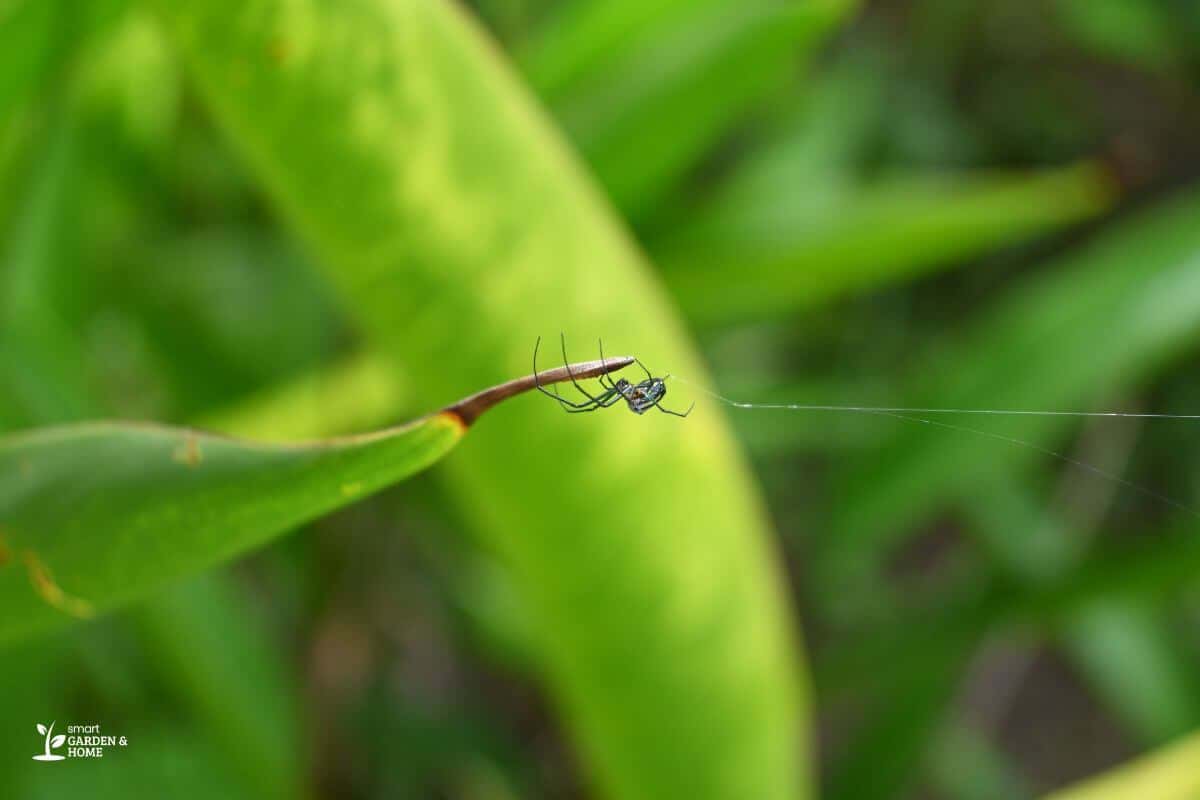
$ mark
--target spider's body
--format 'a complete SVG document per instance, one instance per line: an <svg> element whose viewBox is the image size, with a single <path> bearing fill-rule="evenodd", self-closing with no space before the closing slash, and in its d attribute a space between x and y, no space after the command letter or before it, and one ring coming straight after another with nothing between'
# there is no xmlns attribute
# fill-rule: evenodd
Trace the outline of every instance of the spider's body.
<svg viewBox="0 0 1200 800"><path fill-rule="evenodd" d="M625 399L630 410L639 415L658 404L667 391L664 380L660 378L650 378L637 384L633 384L626 379L618 379L613 386L619 394Z"/></svg>
<svg viewBox="0 0 1200 800"><path fill-rule="evenodd" d="M654 377L641 361L636 361L646 373L647 379L636 384L624 379L613 380L610 376L602 375L597 379L604 391L597 395L590 394L577 382L571 372L565 350L565 337L560 337L562 344L563 360L575 388L587 399L581 402L574 402L559 395L556 389L548 390L538 381L537 354L540 343L540 336L535 347L533 361L535 386L543 393L559 402L567 413L582 413L609 407L624 398L629 409L639 415L653 407L664 413L686 418L693 408L681 413L661 407L660 402L666 393L665 379ZM602 342L600 348L601 361L604 361Z"/></svg>

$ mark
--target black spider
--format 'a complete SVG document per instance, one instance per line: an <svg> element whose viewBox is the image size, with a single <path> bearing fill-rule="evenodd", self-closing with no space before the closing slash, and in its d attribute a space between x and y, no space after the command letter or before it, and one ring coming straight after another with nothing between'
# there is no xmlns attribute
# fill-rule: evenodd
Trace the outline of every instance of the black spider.
<svg viewBox="0 0 1200 800"><path fill-rule="evenodd" d="M600 375L598 380L604 391L598 395L592 395L579 384L571 372L565 349L565 336L560 334L564 364L574 386L587 400L577 403L562 397L553 387L549 390L542 386L538 380L537 355L540 344L540 336L535 344L533 360L535 386L543 393L558 401L567 413L583 413L609 407L624 398L630 410L639 415L653 407L664 413L680 417L687 417L694 407L694 402L686 412L681 413L664 408L659 404L666 393L665 379L654 377L641 361L636 361L646 373L648 379L636 384L619 378L614 382L610 375ZM600 361L604 362L603 346L600 341Z"/></svg>

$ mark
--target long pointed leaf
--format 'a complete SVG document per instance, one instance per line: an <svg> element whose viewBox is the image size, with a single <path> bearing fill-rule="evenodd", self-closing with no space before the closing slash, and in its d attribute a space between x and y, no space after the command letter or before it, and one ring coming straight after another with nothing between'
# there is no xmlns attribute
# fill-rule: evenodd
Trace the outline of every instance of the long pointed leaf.
<svg viewBox="0 0 1200 800"><path fill-rule="evenodd" d="M447 2L362 0L350 3L216 2L156 3L206 99L288 220L317 251L322 265L371 339L427 393L451 394L528 366L534 336L564 330L589 346L599 335L660 369L704 373L673 312L637 251L490 45ZM603 791L614 797L795 797L806 781L800 723L805 704L777 573L770 560L760 504L718 415L699 408L685 421L652 412L567 415L545 397L509 404L450 461L449 487L467 515L508 563L531 615L552 690Z"/></svg>
<svg viewBox="0 0 1200 800"><path fill-rule="evenodd" d="M297 525L415 473L441 458L461 437L465 426L450 414L443 414L379 434L300 446L255 444L187 430L141 424L91 423L13 434L0 441L0 552L7 563L0 573L0 641L79 618L85 618L138 598L174 578L205 569L259 545Z"/></svg>
<svg viewBox="0 0 1200 800"><path fill-rule="evenodd" d="M399 427L372 433L301 444L258 444L185 429L141 423L86 423L27 431L0 439L0 564L19 561L27 580L14 568L0 573L0 641L76 617L84 618L139 597L167 581L227 560L305 521L417 473L448 453L478 416L501 401L534 388L539 378L531 374L476 393L436 413ZM602 375L628 366L634 359L624 356L563 366L540 372L542 384Z"/></svg>

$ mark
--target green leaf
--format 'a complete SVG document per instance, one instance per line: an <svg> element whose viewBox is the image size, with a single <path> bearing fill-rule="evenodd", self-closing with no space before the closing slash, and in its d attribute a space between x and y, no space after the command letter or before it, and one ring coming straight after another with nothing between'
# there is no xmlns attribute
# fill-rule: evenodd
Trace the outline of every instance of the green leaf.
<svg viewBox="0 0 1200 800"><path fill-rule="evenodd" d="M1164 621L1162 608L1101 600L1078 612L1063 635L1064 642L1086 675L1087 679L1142 741L1157 744L1192 730L1200 721L1200 686L1196 680L1194 655L1172 626Z"/></svg>
<svg viewBox="0 0 1200 800"><path fill-rule="evenodd" d="M800 173L769 187L757 181L750 192L737 180L700 212L683 234L657 249L670 285L691 318L709 324L795 312L844 295L898 283L1093 216L1110 205L1112 191L1109 180L1097 166L1085 165L1026 175L982 175L894 178L859 188L832 185L826 180L813 183Z"/></svg>
<svg viewBox="0 0 1200 800"><path fill-rule="evenodd" d="M62 55L65 36L65 4L51 0L16 0L0 6L0 118L11 120L15 109L51 77L58 57Z"/></svg>
<svg viewBox="0 0 1200 800"><path fill-rule="evenodd" d="M0 598L8 614L0 619L0 641L32 632L70 617L84 618L137 598L176 577L202 570L243 552L307 520L408 477L437 461L456 444L472 421L499 402L534 388L539 378L530 374L487 389L406 425L377 432L301 444L260 444L179 428L140 423L99 422L36 429L0 437L0 515L0 565L18 561L28 579L11 569L0 575ZM633 358L614 356L604 361L583 362L540 371L541 384L594 377L630 365Z"/></svg>
<svg viewBox="0 0 1200 800"><path fill-rule="evenodd" d="M0 572L0 640L8 640L112 608L144 596L173 579L211 567L258 546L304 522L416 473L438 460L456 444L465 429L460 419L444 412L389 431L304 445L255 444L182 429L131 423L88 423L19 433L0 438L0 533L5 566Z"/></svg>
<svg viewBox="0 0 1200 800"><path fill-rule="evenodd" d="M516 58L531 83L547 101L567 95L584 79L610 70L613 62L631 49L643 46L664 30L679 26L696 13L714 5L710 0L576 0L556 6L549 20L522 46Z"/></svg>
<svg viewBox="0 0 1200 800"><path fill-rule="evenodd" d="M1181 43L1177 36L1178 30L1169 12L1158 4L1137 0L1111 0L1099 4L1085 0L1056 0L1054 6L1059 23L1078 45L1100 56L1152 69L1171 66L1180 59Z"/></svg>
<svg viewBox="0 0 1200 800"><path fill-rule="evenodd" d="M664 2L590 2L570 11L528 49L524 58L534 84L542 90L549 103L618 206L635 216L645 212L738 121L771 91L787 83L798 64L856 4L850 0L826 0L798 3L761 0L737 4L668 0Z"/></svg>
<svg viewBox="0 0 1200 800"><path fill-rule="evenodd" d="M653 368L703 376L699 360L650 269L506 66L451 3L367 0L344 4L222 1L156 4L206 100L288 221L308 243L367 337L425 396L450 397L529 367L534 338L562 330L590 349L599 335L616 351L633 350ZM655 413L564 414L551 400L537 396L505 404L446 465L448 491L488 545L503 557L530 615L551 691L602 794L613 797L796 798L808 781L802 720L807 708L779 574L768 547L761 503L719 414L700 408L685 421Z"/></svg>
<svg viewBox="0 0 1200 800"><path fill-rule="evenodd" d="M1011 762L1010 758L981 732L974 729L966 722L952 720L938 736L936 746L930 757L928 769L929 779L941 795L962 800L1024 800L1034 795L1024 778Z"/></svg>
<svg viewBox="0 0 1200 800"><path fill-rule="evenodd" d="M1101 603L1139 600L1144 605L1159 602L1193 585L1200 574L1200 540L1193 535L1192 519L1186 517L1170 535L1156 536L1151 542L1111 549L1088 560L1054 586L1030 592L1003 612L1009 619L1016 622L1063 624Z"/></svg>
<svg viewBox="0 0 1200 800"><path fill-rule="evenodd" d="M79 153L81 134L75 113L66 98L56 96L52 112L47 114L45 140L30 154L27 185L23 187L21 204L4 247L0 277L0 428L38 412L65 419L84 418L91 409L84 390L85 374L81 349L63 318L62 307L76 261L70 257L71 230L78 208L78 198L72 190L80 178Z"/></svg>
<svg viewBox="0 0 1200 800"><path fill-rule="evenodd" d="M306 795L302 727L297 708L297 690L277 648L253 613L248 613L247 600L233 582L213 572L155 595L129 615L159 668L160 679L175 690L206 731L213 745L233 767L250 795L261 798L294 798Z"/></svg>

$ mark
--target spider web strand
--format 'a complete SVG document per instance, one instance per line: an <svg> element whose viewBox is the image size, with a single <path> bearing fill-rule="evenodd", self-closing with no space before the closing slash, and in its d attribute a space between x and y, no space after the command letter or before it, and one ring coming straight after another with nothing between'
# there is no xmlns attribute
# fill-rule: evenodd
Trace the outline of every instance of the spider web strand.
<svg viewBox="0 0 1200 800"><path fill-rule="evenodd" d="M1096 466L1029 441L997 433L920 417L914 414L966 414L1000 416L1028 416L1092 418L1099 417L1180 420L1200 420L1200 415L1167 414L1105 411L1093 412L989 409L890 407L765 403L747 403L733 400L677 375L667 375L731 407L750 410L777 410L854 413L863 413L889 417L909 422L934 426L963 433L973 434L1025 448L1094 474L1200 519L1200 511L1171 497Z"/></svg>

